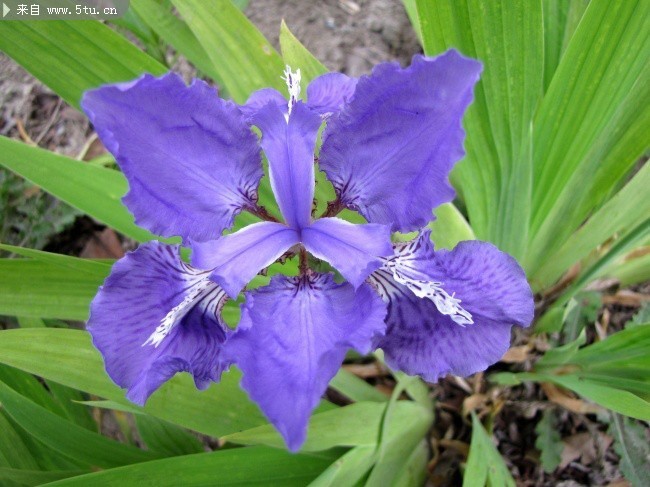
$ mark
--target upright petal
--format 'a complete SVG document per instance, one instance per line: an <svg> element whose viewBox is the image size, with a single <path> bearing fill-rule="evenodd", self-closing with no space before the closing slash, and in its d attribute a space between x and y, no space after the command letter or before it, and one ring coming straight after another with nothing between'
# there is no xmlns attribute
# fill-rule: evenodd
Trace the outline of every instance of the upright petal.
<svg viewBox="0 0 650 487"><path fill-rule="evenodd" d="M339 218L323 218L316 221L310 226L302 230L302 241L306 249L319 259L326 260L333 266L356 288L360 286L371 273L381 267L382 263L381 257L390 256L393 252L390 240L390 228L384 225L374 224L355 225Z"/></svg>
<svg viewBox="0 0 650 487"><path fill-rule="evenodd" d="M463 146L464 132L461 125L462 116L472 100L473 88L479 77L482 65L477 61L463 56L452 50L435 58L415 56L410 67L403 70L397 63L386 63L376 66L371 75L360 78L352 99L341 112L331 118L325 131L319 164L333 184L343 203L364 215L369 222L387 224L395 231L409 232L422 227L432 219L432 209L452 199L455 194L447 179L453 165L464 156Z"/></svg>
<svg viewBox="0 0 650 487"><path fill-rule="evenodd" d="M195 269L180 261L178 246L168 246L154 241L143 245L117 262L93 301L88 326L94 344L103 356L107 372L115 383L128 390L127 398L142 406L151 394L177 372L184 371L192 374L198 388L203 389L212 381L218 381L222 372L229 364L221 357L222 347L230 332L220 317L220 311L226 298L225 292L208 279L208 272Z"/></svg>
<svg viewBox="0 0 650 487"><path fill-rule="evenodd" d="M229 342L228 351L243 372L242 386L280 432L290 450L297 451L305 440L309 417L341 364L348 349L353 348L363 354L369 351L373 337L383 334L385 306L368 285L364 285L356 291L348 284L336 284L331 275L315 275L291 278L282 276L274 277L269 286L248 293L239 328Z"/></svg>
<svg viewBox="0 0 650 487"><path fill-rule="evenodd" d="M192 244L192 263L195 267L212 269L210 278L216 282L234 299L248 282L263 268L271 264L294 245L300 242L299 235L297 231L282 224L273 222L260 222L246 227L239 231L208 242L197 242Z"/></svg>
<svg viewBox="0 0 650 487"><path fill-rule="evenodd" d="M168 74L159 78L146 75L130 83L107 85L85 93L81 103L103 143L116 158L129 183L130 190L123 201L135 216L136 223L157 234L168 237L178 235L200 241L215 238L232 225L234 216L243 208L254 203L257 197L257 186L263 174L257 141L237 106L218 98L216 91L200 80L195 80L188 88L177 74Z"/></svg>
<svg viewBox="0 0 650 487"><path fill-rule="evenodd" d="M396 281L392 272L385 268L373 273L371 280L388 305L386 334L376 345L383 349L389 365L412 375L419 375L432 382L449 373L464 376L483 370L500 359L509 347L511 326L516 325L526 327L532 322L534 311L533 296L523 271L514 259L489 243L474 241L460 242L453 251L438 250L432 257L433 265L429 265L423 260L417 265L424 273L437 281L445 291L456 298L471 315L473 323L463 326L455 322L450 314L442 314L434 300L418 297L407 286Z"/></svg>
<svg viewBox="0 0 650 487"><path fill-rule="evenodd" d="M338 112L344 105L352 99L358 79L349 77L341 73L327 73L318 77L311 81L307 88L307 106L314 111L324 116L330 114Z"/></svg>
<svg viewBox="0 0 650 487"><path fill-rule="evenodd" d="M281 211L288 225L297 229L309 225L314 194L314 150L318 131L321 121L320 117L311 111L300 101L293 106L287 121L282 110L276 105L272 103L265 105L253 118L253 122L262 132L261 143L269 162L269 169L271 185Z"/></svg>
<svg viewBox="0 0 650 487"><path fill-rule="evenodd" d="M259 111L269 103L278 107L283 113L287 113L288 109L288 100L277 90L273 88L263 88L252 93L244 105L240 105L240 109L246 118L251 121Z"/></svg>

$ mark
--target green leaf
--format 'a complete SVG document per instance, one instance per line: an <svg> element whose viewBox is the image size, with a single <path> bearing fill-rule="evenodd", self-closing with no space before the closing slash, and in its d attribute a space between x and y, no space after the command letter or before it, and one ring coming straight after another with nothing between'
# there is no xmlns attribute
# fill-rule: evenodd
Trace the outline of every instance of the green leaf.
<svg viewBox="0 0 650 487"><path fill-rule="evenodd" d="M284 64L281 57L259 31L230 0L216 0L208 2L197 0L171 0L219 72L219 79L236 103L243 103L254 90L266 87L274 87L281 90L285 88L281 77L284 70Z"/></svg>
<svg viewBox="0 0 650 487"><path fill-rule="evenodd" d="M587 284L592 281L607 274L607 272L616 270L616 263L622 258L650 237L650 218L647 218L615 241L607 251L584 269L578 277L563 293L554 304L555 307L563 306Z"/></svg>
<svg viewBox="0 0 650 487"><path fill-rule="evenodd" d="M476 415L472 412L472 435L469 454L463 478L463 487L483 487L486 485L497 487L505 486L510 487L514 487L515 483L500 454L492 442L492 438L485 430Z"/></svg>
<svg viewBox="0 0 650 487"><path fill-rule="evenodd" d="M599 310L602 305L602 297L600 293L592 291L587 291L579 294L568 303L563 319L563 330L564 342L576 340L586 326L591 323L594 323L597 318Z"/></svg>
<svg viewBox="0 0 650 487"><path fill-rule="evenodd" d="M24 429L30 434L54 450L63 454L75 460L89 465L106 468L155 459L156 454L123 444L89 431L65 420L53 413L25 398L0 381L0 400L7 413Z"/></svg>
<svg viewBox="0 0 650 487"><path fill-rule="evenodd" d="M650 119L650 86L646 81L650 73L650 65L646 62L650 52L646 34L650 24L650 3L643 0L620 2L596 0L590 2L561 60L547 92L539 106L534 125L534 188L529 251L524 267L534 272L547 260L584 221L591 211L603 202L619 184L649 145L650 139L647 129Z"/></svg>
<svg viewBox="0 0 650 487"><path fill-rule="evenodd" d="M204 451L202 443L194 436L182 428L170 423L145 414L135 414L135 419L138 430L142 439L150 450L164 454L166 456L178 456L196 453L200 453Z"/></svg>
<svg viewBox="0 0 650 487"><path fill-rule="evenodd" d="M646 198L646 190L650 184L650 165L646 164L616 195L591 216L583 226L567 239L565 243L553 254L548 256L535 274L530 276L531 281L538 290L551 285L556 280L574 263L584 258L599 245L617 234L621 235L645 218L650 212L650 198Z"/></svg>
<svg viewBox="0 0 650 487"><path fill-rule="evenodd" d="M0 165L27 179L63 201L124 234L139 241L146 241L156 238L151 233L135 225L132 216L120 200L127 191L127 181L120 172L92 165L63 156L4 137L0 137ZM2 22L3 26L9 22ZM23 22L10 22L16 24Z"/></svg>
<svg viewBox="0 0 650 487"><path fill-rule="evenodd" d="M425 485L428 475L429 451L430 447L426 439L418 444L413 451L400 470L395 474L394 487L403 487L420 486Z"/></svg>
<svg viewBox="0 0 650 487"><path fill-rule="evenodd" d="M52 264L30 259L0 259L0 310L0 314L39 318L56 318L83 321L88 317L89 305L110 268L106 268L104 276L84 273ZM26 329L23 331L48 331L41 329Z"/></svg>
<svg viewBox="0 0 650 487"><path fill-rule="evenodd" d="M386 403L370 402L361 402L344 407L312 415L306 442L302 447L302 451L321 451L337 446L351 446L374 445L378 442ZM237 433L227 435L223 439L236 444L253 445L261 444L278 448L284 448L284 442L275 429L270 425L266 425ZM396 432L429 422L431 417L430 413L411 401L399 401L395 407L393 426Z"/></svg>
<svg viewBox="0 0 650 487"><path fill-rule="evenodd" d="M93 431L97 431L98 427L88 408L80 404L85 398L81 392L57 383L49 381L46 385L54 399L63 411L65 418L83 428Z"/></svg>
<svg viewBox="0 0 650 487"><path fill-rule="evenodd" d="M262 447L240 448L170 458L113 469L72 478L48 484L47 487L88 487L112 487L116 485L137 485L141 487L176 487L180 485L184 487L227 486L243 485L250 486L304 486L320 474L336 457L337 453L305 454L292 454L284 451Z"/></svg>
<svg viewBox="0 0 650 487"><path fill-rule="evenodd" d="M58 480L76 476L87 473L83 471L46 471L6 468L0 468L0 485L6 485L5 482L14 482L18 484L31 487L32 486L37 486Z"/></svg>
<svg viewBox="0 0 650 487"><path fill-rule="evenodd" d="M630 321L626 323L626 327L645 325L650 324L650 302L648 302L643 305Z"/></svg>
<svg viewBox="0 0 650 487"><path fill-rule="evenodd" d="M332 387L350 399L357 402L364 401L387 402L389 398L385 395L362 379L349 372L344 369L340 369L330 383L330 387Z"/></svg>
<svg viewBox="0 0 650 487"><path fill-rule="evenodd" d="M17 392L41 406L46 408L62 417L65 417L65 412L61 407L48 392L40 381L32 375L11 367L0 365L0 380Z"/></svg>
<svg viewBox="0 0 650 487"><path fill-rule="evenodd" d="M328 72L327 68L305 48L303 44L297 39L289 29L284 20L282 20L279 38L283 60L285 64L290 66L293 70L300 69L301 73L301 87L304 93L306 93L306 88L310 81L319 76Z"/></svg>
<svg viewBox="0 0 650 487"><path fill-rule="evenodd" d="M396 477L405 466L411 455L425 436L433 421L432 408L425 408L420 406L419 421L412 421L405 424L400 417L397 409L400 405L399 398L411 383L421 383L418 377L410 377L399 380L386 407L381 427L380 439L377 449L377 458L376 463L367 481L368 486L381 484L392 485Z"/></svg>
<svg viewBox="0 0 650 487"><path fill-rule="evenodd" d="M91 394L134 407L124 397L124 392L110 381L105 372L100 355L91 345L89 333L77 330L55 329L16 329L2 331L0 342L0 362L39 376ZM169 381L158 391L152 395L143 411L151 415L192 430L216 437L262 425L266 422L256 405L250 402L239 386L240 373L235 369L223 375L221 382L213 385L207 391L197 391L189 374L179 374Z"/></svg>
<svg viewBox="0 0 650 487"><path fill-rule="evenodd" d="M621 287L627 287L650 280L650 253L636 257L624 258L620 260L611 268L607 270L607 275L618 280Z"/></svg>
<svg viewBox="0 0 650 487"><path fill-rule="evenodd" d="M597 343L581 348L581 339L561 347L549 350L535 365L535 372L514 374L495 374L489 378L499 383L511 385L519 381L551 382L571 390L586 398L621 414L644 420L650 419L650 378L647 373L650 363L650 325L639 325L616 333Z"/></svg>
<svg viewBox="0 0 650 487"><path fill-rule="evenodd" d="M197 68L219 84L221 84L219 69L213 63L208 54L198 41L188 26L166 6L155 0L131 0L130 6L152 30L168 44L181 54ZM224 96L223 89L220 94Z"/></svg>
<svg viewBox="0 0 650 487"><path fill-rule="evenodd" d="M23 441L13 422L9 420L3 406L0 410L0 467L8 467L22 469L38 469L38 464Z"/></svg>
<svg viewBox="0 0 650 487"><path fill-rule="evenodd" d="M71 270L100 278L105 277L108 270L115 261L111 259L91 259L81 258L60 254L22 247L13 246L0 243L0 249L6 250L15 254L30 258L48 264L56 265Z"/></svg>
<svg viewBox="0 0 650 487"><path fill-rule="evenodd" d="M457 166L452 174L452 181L459 190L467 208L472 226L478 238L492 241L504 250L519 258L525 255L530 214L530 201L532 193L532 119L542 93L543 73L543 28L541 0L525 2L486 2L479 0L417 0L416 5L421 28L424 50L427 55L435 55L451 47L458 48L463 54L480 59L484 64L484 70L475 92L475 100L463 120L468 134L465 144L467 155Z"/></svg>
<svg viewBox="0 0 650 487"><path fill-rule="evenodd" d="M79 107L79 102L84 91L106 83L131 80L146 72L158 75L163 74L167 69L107 26L98 21L80 20L71 21L54 20L45 22L39 21L0 22L0 49L9 55L31 73L73 106Z"/></svg>
<svg viewBox="0 0 650 487"><path fill-rule="evenodd" d="M560 331L563 326L564 309L561 307L551 307L535 322L534 329L535 333L551 333Z"/></svg>
<svg viewBox="0 0 650 487"><path fill-rule="evenodd" d="M561 454L564 446L557 428L557 423L554 409L546 409L543 413L542 417L535 427L537 438L535 442L535 446L541 453L540 460L543 468L546 473L552 473L561 462Z"/></svg>
<svg viewBox="0 0 650 487"><path fill-rule="evenodd" d="M650 464L647 462L650 457L650 444L646 427L624 417L612 413L610 425L608 431L615 439L613 446L615 451L621 458L619 467L627 480L635 487L642 487L650 484Z"/></svg>
<svg viewBox="0 0 650 487"><path fill-rule="evenodd" d="M476 238L471 227L457 208L451 202L437 207L434 212L437 219L428 224L428 228L431 229L431 239L434 243L436 248L453 249L459 241L472 240Z"/></svg>
<svg viewBox="0 0 650 487"><path fill-rule="evenodd" d="M368 446L358 446L350 450L338 459L313 481L309 485L309 487L323 487L352 486L357 485L365 476L374 463L376 458L376 448L373 444Z"/></svg>
<svg viewBox="0 0 650 487"><path fill-rule="evenodd" d="M627 390L621 390L621 384L616 383L614 378L606 376L604 381L600 381L585 379L577 376L569 375L564 376L554 376L551 381L561 386L572 390L584 397L607 408L625 415L631 417L648 421L650 418L650 402ZM640 387L644 387L646 391L650 390L650 384L646 381L639 384Z"/></svg>
<svg viewBox="0 0 650 487"><path fill-rule="evenodd" d="M568 42L572 36L588 4L588 0L543 0L544 36L544 88L547 90L550 83Z"/></svg>

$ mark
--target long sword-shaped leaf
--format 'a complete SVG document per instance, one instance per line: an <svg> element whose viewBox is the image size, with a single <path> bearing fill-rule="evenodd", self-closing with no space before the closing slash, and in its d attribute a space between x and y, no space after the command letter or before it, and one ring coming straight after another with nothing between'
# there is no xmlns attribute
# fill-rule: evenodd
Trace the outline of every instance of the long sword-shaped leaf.
<svg viewBox="0 0 650 487"><path fill-rule="evenodd" d="M466 148L467 156L456 168L452 179L465 201L473 228L478 238L490 240L517 257L524 255L530 212L529 202L532 194L532 156L531 121L542 92L543 74L543 28L541 0L530 1L488 2L477 0L417 0L417 6L425 54L434 55L453 47L484 62L484 71L475 93L475 101L468 111L464 121L467 132Z"/></svg>
<svg viewBox="0 0 650 487"><path fill-rule="evenodd" d="M14 391L0 381L0 401L7 412L24 430L51 448L77 461L93 466L108 468L151 460L160 457L160 455L112 440L67 421L54 413L36 404Z"/></svg>
<svg viewBox="0 0 650 487"><path fill-rule="evenodd" d="M0 485L4 482L13 482L23 486L36 486L43 485L47 483L66 478L77 476L87 472L81 471L51 471L29 470L6 468L0 468ZM16 485L11 483L8 485Z"/></svg>
<svg viewBox="0 0 650 487"><path fill-rule="evenodd" d="M284 83L281 78L284 68L281 57L259 31L230 0L216 0L207 2L199 0L171 0L193 33L219 71L219 78L229 93L236 102L243 103L252 91L268 86L284 89Z"/></svg>
<svg viewBox="0 0 650 487"><path fill-rule="evenodd" d="M77 330L55 329L17 329L1 331L0 343L0 362L47 379L127 406L129 410L139 408L126 400L123 391L113 384L105 373L100 355L91 345L89 333ZM217 437L267 424L257 406L250 401L239 386L241 373L233 368L222 376L222 380L205 391L198 391L189 374L179 374L166 383L162 388L153 394L142 411L171 423L208 435ZM315 411L326 411L336 407L324 400Z"/></svg>
<svg viewBox="0 0 650 487"><path fill-rule="evenodd" d="M106 83L130 80L145 72L158 75L164 73L167 69L116 32L100 22L81 20L72 21L53 20L49 21L26 21L0 22L0 49L9 55L31 73L73 106L78 107L82 93L86 90Z"/></svg>
<svg viewBox="0 0 650 487"><path fill-rule="evenodd" d="M53 329L17 329L1 331L0 346L0 362L53 381L123 404L131 405L124 397L124 392L111 382L105 372L100 355L91 345L89 333L77 330ZM256 406L249 401L239 386L240 373L234 370L223 375L221 382L202 392L196 389L190 377L186 374L177 375L151 397L144 409L146 413L190 429L216 437L258 426L266 423Z"/></svg>
<svg viewBox="0 0 650 487"><path fill-rule="evenodd" d="M261 447L234 449L176 457L107 470L47 484L48 487L111 487L117 485L137 485L141 487L178 487L230 486L243 485L250 486L295 487L307 485L338 457L339 452L315 454L292 454L281 450Z"/></svg>
<svg viewBox="0 0 650 487"><path fill-rule="evenodd" d="M198 41L188 26L166 6L155 0L131 0L130 6L152 30L179 53L186 57L194 66L219 84L221 84L220 73L208 54Z"/></svg>
<svg viewBox="0 0 650 487"><path fill-rule="evenodd" d="M126 235L139 241L147 241L157 237L134 224L132 216L120 200L127 190L127 181L120 172L92 165L63 156L4 137L0 137L0 165L31 181L56 197Z"/></svg>
<svg viewBox="0 0 650 487"><path fill-rule="evenodd" d="M537 273L530 276L531 282L539 289L549 286L565 271L573 264L584 258L599 245L614 235L623 233L635 224L650 214L650 199L646 193L650 185L650 166L646 165L639 171L629 183L601 208L575 233L570 237L558 251L547 257Z"/></svg>
<svg viewBox="0 0 650 487"><path fill-rule="evenodd" d="M54 318L83 321L88 318L89 304L110 269L106 267L104 276L85 273L45 262L29 259L0 259L0 314L36 318ZM29 330L38 330L36 327Z"/></svg>
<svg viewBox="0 0 650 487"><path fill-rule="evenodd" d="M650 247L644 247L645 254L637 257L633 256L620 262L612 269L608 270L607 275L618 279L622 287L626 287L650 280Z"/></svg>
<svg viewBox="0 0 650 487"><path fill-rule="evenodd" d="M96 276L102 278L106 276L107 269L109 269L115 260L109 259L88 259L53 253L27 248L14 246L0 243L0 249L8 251L18 255L50 264L56 265L79 272Z"/></svg>
<svg viewBox="0 0 650 487"><path fill-rule="evenodd" d="M544 88L547 89L550 83L568 42L572 36L587 6L587 0L543 0L544 34Z"/></svg>
<svg viewBox="0 0 650 487"><path fill-rule="evenodd" d="M483 487L486 485L493 486L514 487L515 483L499 452L492 442L491 437L482 425L477 417L473 412L472 417L472 436L469 454L465 471L463 477L463 487Z"/></svg>
<svg viewBox="0 0 650 487"><path fill-rule="evenodd" d="M281 25L279 38L283 60L288 65L294 70L298 68L301 70L301 85L304 94L310 81L318 76L328 72L327 68L316 58L305 47L294 35L283 20Z"/></svg>
<svg viewBox="0 0 650 487"><path fill-rule="evenodd" d="M320 451L339 446L352 446L375 445L380 440L380 436L386 403L372 402L361 402L348 406L315 414L311 419L307 439L301 451ZM431 413L412 401L398 401L395 406L391 420L391 429L387 436L394 440L404 431L417 431L426 430L432 418ZM237 444L254 445L262 444L279 448L283 448L284 442L275 429L269 425L266 425L226 436L226 440Z"/></svg>
<svg viewBox="0 0 650 487"><path fill-rule="evenodd" d="M557 250L593 209L611 193L650 143L648 128L650 121L650 84L646 82L650 74L650 3L644 0L617 2L594 0L589 5L561 60L547 93L542 102L535 120L534 147L535 182L529 253L525 262L526 269L533 272L545 261L550 253Z"/></svg>

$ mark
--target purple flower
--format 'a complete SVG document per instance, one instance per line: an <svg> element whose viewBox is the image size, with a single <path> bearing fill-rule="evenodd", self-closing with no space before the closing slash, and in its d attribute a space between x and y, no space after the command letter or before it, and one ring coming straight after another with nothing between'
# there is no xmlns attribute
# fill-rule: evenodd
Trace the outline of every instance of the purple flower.
<svg viewBox="0 0 650 487"><path fill-rule="evenodd" d="M350 348L364 354L381 347L391 367L435 381L446 374L470 375L496 362L509 347L511 325L528 326L533 316L532 293L517 262L487 242L463 242L451 251L435 251L425 226L432 218L432 210L455 196L447 175L464 153L461 121L482 68L479 62L450 51L434 59L416 55L406 70L394 63L381 64L369 75L355 80L341 74L328 74L315 79L307 89L307 102L300 100L299 73L285 72L290 100L272 88L257 91L243 107L219 98L215 90L199 80L187 86L174 73L158 78L146 75L130 83L106 86L87 92L81 103L107 148L114 154L131 187L124 200L140 225L162 236L180 236L192 252L191 266L181 260L178 247L150 241L118 261L92 303L88 328L114 382L128 390L127 397L140 405L177 371L192 373L198 388L205 388L233 363L243 371L242 386L283 436L293 452L304 443L309 417ZM268 286L245 292L240 324L232 331L220 317L226 299L235 299L256 274L288 253L300 258L299 276L275 275ZM332 183L338 196L321 218L314 217L314 152L319 129L325 123L318 164ZM257 188L263 174L261 148L268 159L270 183L284 221L278 221L257 203ZM240 211L249 211L265 220L224 236ZM317 273L309 268L308 254L330 264L346 280L339 282L332 273ZM335 216L343 207L359 211L369 223L355 226ZM392 231L420 231L413 241L392 245ZM253 125L262 133L260 141L251 129Z"/></svg>

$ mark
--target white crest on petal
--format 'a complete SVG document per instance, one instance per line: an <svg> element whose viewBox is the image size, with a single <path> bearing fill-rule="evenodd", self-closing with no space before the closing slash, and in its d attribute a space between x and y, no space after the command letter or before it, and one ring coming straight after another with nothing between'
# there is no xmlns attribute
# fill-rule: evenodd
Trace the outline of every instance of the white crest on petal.
<svg viewBox="0 0 650 487"><path fill-rule="evenodd" d="M218 313L226 298L226 293L217 284L206 277L196 278L200 274L196 273L187 281L192 283L185 297L180 303L170 310L146 341L141 346L152 345L157 348L170 333L177 324L196 306L201 306L217 313ZM205 275L205 272L199 273Z"/></svg>
<svg viewBox="0 0 650 487"><path fill-rule="evenodd" d="M443 287L444 283L432 280L424 273L417 268L417 252L422 244L420 237L411 241L397 244L395 248L395 256L385 259L383 268L391 272L394 280L405 286L419 298L432 300L439 312L450 317L455 323L463 326L474 323L472 315L460 305L461 300L455 297L455 293L450 295Z"/></svg>
<svg viewBox="0 0 650 487"><path fill-rule="evenodd" d="M283 79L287 85L289 95L288 108L288 115L290 115L293 107L300 97L301 91L300 80L301 82L301 76L300 69L297 69L295 73L292 71L290 66L286 64Z"/></svg>

